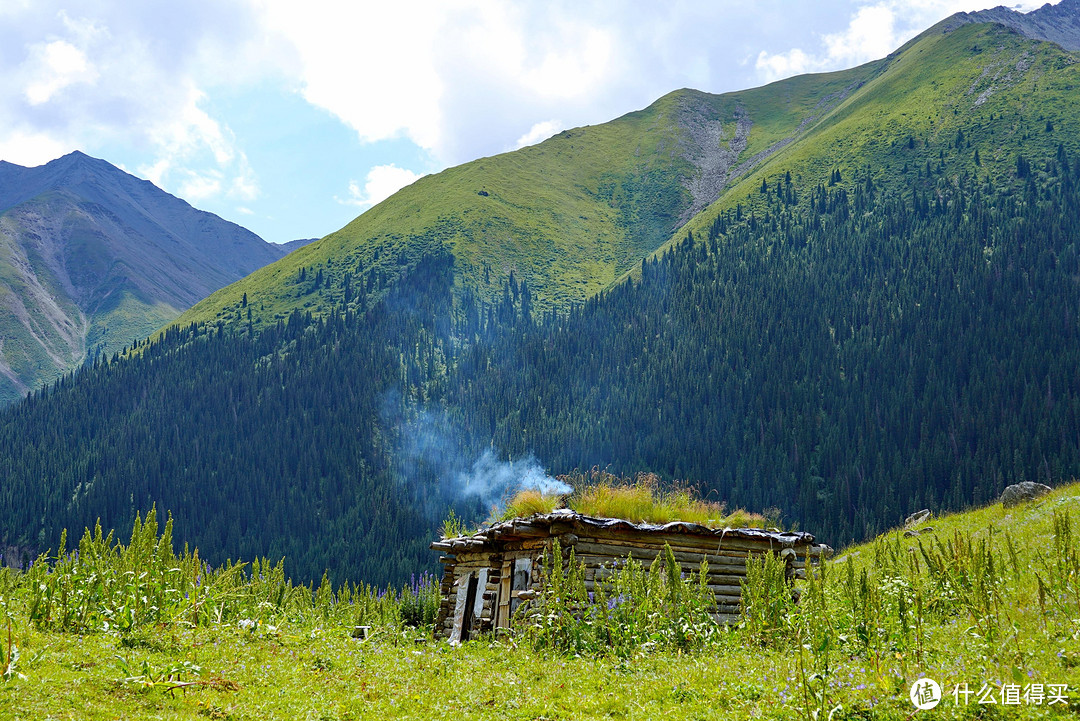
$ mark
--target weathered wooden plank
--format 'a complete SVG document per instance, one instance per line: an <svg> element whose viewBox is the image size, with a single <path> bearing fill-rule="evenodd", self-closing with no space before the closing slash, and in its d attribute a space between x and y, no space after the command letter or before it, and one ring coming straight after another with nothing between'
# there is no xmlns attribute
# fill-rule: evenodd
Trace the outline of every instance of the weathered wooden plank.
<svg viewBox="0 0 1080 721"><path fill-rule="evenodd" d="M583 564L587 575L609 577L625 566L626 558L621 558L593 555L577 556L578 561ZM732 582L741 583L746 574L744 568L709 565L706 572L706 580L718 578L730 579ZM697 578L700 570L700 563L679 563L680 571L685 578ZM642 565L647 569L650 562Z"/></svg>
<svg viewBox="0 0 1080 721"><path fill-rule="evenodd" d="M555 522L550 525L550 535L555 536L573 532L575 529L575 525L581 525L570 522Z"/></svg>
<svg viewBox="0 0 1080 721"><path fill-rule="evenodd" d="M725 597L737 600L741 598L741 586L737 585L723 585L717 584L708 586L709 592L718 597ZM586 591L596 591L598 581L595 579L585 579L584 584ZM604 579L598 580L601 584Z"/></svg>
<svg viewBox="0 0 1080 721"><path fill-rule="evenodd" d="M668 543L674 553L698 554L705 553L718 558L726 558L735 561L744 560L749 556L756 557L766 555L770 550L766 548L750 549L739 549L722 547L718 544L708 545L683 545ZM620 553L625 557L626 553L635 550L657 552L663 551L664 543L649 543L643 544L616 538L600 538L582 537L577 545L580 546L584 543L589 543L615 547L621 549ZM778 553L785 549L775 548L773 552ZM797 552L801 549L788 549Z"/></svg>
<svg viewBox="0 0 1080 721"><path fill-rule="evenodd" d="M666 543L673 547L677 545L693 549L701 547L734 550L778 551L784 548L804 549L810 545L804 542L785 544L773 539L749 539L730 536L701 536L675 533L645 532L584 527L576 531L581 538L611 539L642 546L662 547Z"/></svg>
<svg viewBox="0 0 1080 721"><path fill-rule="evenodd" d="M493 552L486 552L484 553L476 553L458 554L457 559L457 565L470 564L480 562L490 562L499 558L501 554Z"/></svg>
<svg viewBox="0 0 1080 721"><path fill-rule="evenodd" d="M458 576L479 570L484 569L490 570L497 567L497 564L493 564L489 562L478 562L459 564L455 567L455 575Z"/></svg>
<svg viewBox="0 0 1080 721"><path fill-rule="evenodd" d="M579 559L586 556L595 557L607 557L612 559L625 561L628 555L636 560L650 562L663 553L662 549L646 548L639 548L581 541L575 547L575 554ZM673 548L673 557L683 565L692 565L697 568L704 557L710 566L727 569L745 574L746 556L717 555L701 551L677 551Z"/></svg>
<svg viewBox="0 0 1080 721"><path fill-rule="evenodd" d="M514 551L534 551L540 549L545 545L547 538L542 538L538 539L533 539L517 541L507 541L502 546L505 552Z"/></svg>

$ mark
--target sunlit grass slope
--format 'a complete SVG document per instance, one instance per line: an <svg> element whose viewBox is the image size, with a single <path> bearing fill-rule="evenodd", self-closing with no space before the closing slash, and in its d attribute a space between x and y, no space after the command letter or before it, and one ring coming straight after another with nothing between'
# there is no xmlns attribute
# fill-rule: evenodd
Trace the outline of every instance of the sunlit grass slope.
<svg viewBox="0 0 1080 721"><path fill-rule="evenodd" d="M675 99L669 99L609 123L565 131L538 145L468 163L422 178L359 216L344 228L217 293L192 308L179 321L229 319L246 292L254 306L256 323L298 308L319 311L329 303L342 301L345 273L356 282L379 276L378 287L394 280L402 267L440 244L454 253L458 276L482 297L495 297L513 270L517 279L527 281L539 307L580 302L601 289L676 229L681 211L689 204L682 183L690 167L680 154ZM321 270L323 282L317 288L312 285ZM307 282L298 281L302 267Z"/></svg>
<svg viewBox="0 0 1080 721"><path fill-rule="evenodd" d="M340 230L210 296L183 315L179 321L246 322L249 309L254 327L283 318L295 308L319 313L349 296L352 303L393 283L403 268L438 245L455 255L458 290L469 289L482 300L496 300L511 272L529 284L535 310L562 309L587 299L633 272L642 258L691 232L703 232L719 213L741 204L747 211L769 199L760 186L773 188L790 174L796 192L808 192L819 184L863 182L868 175L881 187L936 187L925 170L947 165L954 180L963 172L994 180L1014 172L1018 152L1040 158L1062 143L1071 149L1080 127L1071 99L1079 86L1074 56L1049 43L1033 41L996 25L980 24L946 32L944 24L931 29L885 59L840 72L799 76L758 88L718 96L691 90L674 91L645 109L604 124L567 130L540 144L458 166L420 180L366 212ZM718 199L694 217L695 199L689 189L708 164L702 149L734 151L728 168L712 185Z"/></svg>
<svg viewBox="0 0 1080 721"><path fill-rule="evenodd" d="M345 299L345 277L349 275L352 304L363 291L377 293L424 253L440 245L454 253L458 291L468 288L480 299L496 300L511 273L528 284L536 310L561 309L580 303L610 285L671 236L698 209L688 185L717 149L734 150L733 170L759 162L789 139L800 137L834 106L876 72L876 62L853 70L788 79L763 88L717 95L690 90L673 91L646 108L604 124L566 130L537 145L467 163L421 179L356 218L344 228L213 294L184 314L177 322L205 321L246 322L250 307L254 326L280 319L296 308L317 313ZM703 128L714 134L703 141Z"/></svg>
<svg viewBox="0 0 1080 721"><path fill-rule="evenodd" d="M739 627L717 626L701 615L685 616L679 609L693 610L694 578L678 579L657 568L620 571L601 611L590 611L570 572L532 618L503 638L482 637L455 648L427 631L437 599L429 579L383 594L363 585L340 588L293 586L274 563L209 568L194 553L174 554L151 517L120 547L113 539L89 536L47 570L43 560L30 573L0 570L0 715L4 718L314 719L757 718L909 719L916 716L909 689L922 678L935 679L945 691L933 718L1068 718L1080 708L1080 551L1074 534L1080 531L1080 487L1073 483L1031 504L1004 510L1000 505L923 521L911 538L898 529L827 562L825 574L800 584L801 601L793 607L783 584L770 586L768 563L748 570L747 610ZM605 643L598 634L614 618L622 635Z"/></svg>
<svg viewBox="0 0 1080 721"><path fill-rule="evenodd" d="M876 65L872 76L801 138L781 149L724 193L716 202L675 233L675 239L704 232L718 214L741 205L747 212L769 198L761 193L762 181L771 189L789 173L796 187L805 193L819 184L829 185L837 171L842 186L872 178L877 187L932 190L941 178L928 179L927 163L935 172L941 164L950 168L945 182L957 182L962 174L995 180L1015 174L1018 154L1034 157L1051 156L1060 143L1074 151L1080 134L1080 119L1074 107L1080 76L1076 56L1051 43L1034 41L995 24L967 25L949 32L944 22L919 36Z"/></svg>

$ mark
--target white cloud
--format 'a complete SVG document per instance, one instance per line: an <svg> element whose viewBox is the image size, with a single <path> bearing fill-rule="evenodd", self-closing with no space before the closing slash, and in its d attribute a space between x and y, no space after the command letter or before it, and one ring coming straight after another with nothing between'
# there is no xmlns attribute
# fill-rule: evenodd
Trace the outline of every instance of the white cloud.
<svg viewBox="0 0 1080 721"><path fill-rule="evenodd" d="M63 7L63 0L43 0L33 3L5 4L0 27L0 158L25 165L40 165L67 151L125 145L146 159L135 165L138 172L165 189L198 200L218 194L246 201L258 195L258 182L236 137L208 110L207 90L224 78L272 74L284 67L273 58L291 58L289 47L258 33L258 17L247 0L230 3L196 0L182 5L130 4L109 0ZM248 70L233 71L240 64Z"/></svg>
<svg viewBox="0 0 1080 721"><path fill-rule="evenodd" d="M766 80L771 81L809 72L815 69L820 65L820 61L812 58L799 48L794 48L784 53L769 54L765 50L761 51L757 58L755 67Z"/></svg>
<svg viewBox="0 0 1080 721"><path fill-rule="evenodd" d="M839 32L819 35L821 50L809 53L798 46L783 52L773 53L763 50L757 55L755 67L762 79L772 81L803 73L833 70L850 67L884 57L908 40L937 22L956 12L981 10L988 4L979 0L878 0L872 3L865 2L849 17L847 27ZM1016 11L1029 12L1043 3L1025 0L1012 6Z"/></svg>
<svg viewBox="0 0 1080 721"><path fill-rule="evenodd" d="M151 164L141 166L137 169L137 173L154 184L160 187L164 187L164 178L171 168L172 162L167 158L158 158Z"/></svg>
<svg viewBox="0 0 1080 721"><path fill-rule="evenodd" d="M262 5L269 30L289 40L297 54L302 96L309 102L331 112L356 131L361 139L369 142L405 135L423 147L436 147L440 141L439 99L443 88L434 63L432 49L438 41L438 24L444 12L440 3L341 3L328 0L300 3L289 0L269 0Z"/></svg>
<svg viewBox="0 0 1080 721"><path fill-rule="evenodd" d="M569 22L564 20L555 24L553 36L532 61L528 57L513 71L518 73L525 87L544 97L560 99L571 99L585 94L605 80L614 69L611 65L614 41L613 34L610 30ZM518 32L527 32L529 28L516 28Z"/></svg>
<svg viewBox="0 0 1080 721"><path fill-rule="evenodd" d="M259 197L260 193L259 186L253 170L248 163L246 156L241 153L239 159L238 166L232 179L227 194L228 198L252 201Z"/></svg>
<svg viewBox="0 0 1080 721"><path fill-rule="evenodd" d="M367 208L373 206L392 195L402 188L411 184L423 176L407 169L400 168L393 164L376 166L371 168L367 175L362 189L357 181L351 181L348 187L349 195L345 198L334 198L341 204Z"/></svg>
<svg viewBox="0 0 1080 721"><path fill-rule="evenodd" d="M816 54L809 54L797 46L785 52L772 54L762 50L758 55L755 66L761 76L768 82L799 74L850 67L885 56L911 36L926 28L921 25L916 29L909 27L900 30L896 29L896 3L892 0L873 5L861 7L850 17L848 25L843 31L821 36L822 51Z"/></svg>
<svg viewBox="0 0 1080 721"><path fill-rule="evenodd" d="M561 122L557 120L546 120L534 124L529 131L516 140L515 149L538 143L546 139L551 137L562 130L563 126Z"/></svg>
<svg viewBox="0 0 1080 721"><path fill-rule="evenodd" d="M82 51L66 41L57 40L31 48L30 62L33 66L33 78L25 88L25 97L31 105L39 105L49 101L59 92L70 85L77 83L93 84L98 76L96 69L90 64Z"/></svg>
<svg viewBox="0 0 1080 721"><path fill-rule="evenodd" d="M36 166L77 149L77 145L63 138L58 138L53 135L25 128L17 128L0 135L0 159L23 166Z"/></svg>
<svg viewBox="0 0 1080 721"><path fill-rule="evenodd" d="M860 8L852 18L848 26L843 32L825 35L823 39L830 59L855 64L883 57L900 45L900 39L895 31L895 12L892 7L882 4Z"/></svg>
<svg viewBox="0 0 1080 721"><path fill-rule="evenodd" d="M430 153L438 165L453 164L512 145L517 135L506 135L514 128L528 127L560 106L592 104L601 99L614 77L627 72L616 57L626 42L612 25L611 12L596 8L583 12L518 3L463 0L344 5L328 0L316 0L302 4L284 0L266 0L267 27L293 44L301 71L300 92L307 101L332 113L353 129L364 143L405 137Z"/></svg>
<svg viewBox="0 0 1080 721"><path fill-rule="evenodd" d="M208 171L203 174L192 171L186 171L184 180L180 183L179 195L189 201L197 202L221 195L222 191L222 180L221 173L216 171Z"/></svg>

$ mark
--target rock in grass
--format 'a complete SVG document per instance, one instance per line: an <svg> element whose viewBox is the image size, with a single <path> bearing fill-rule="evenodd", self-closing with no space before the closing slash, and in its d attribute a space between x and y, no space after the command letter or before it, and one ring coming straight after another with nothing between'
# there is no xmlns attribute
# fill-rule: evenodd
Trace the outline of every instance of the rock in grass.
<svg viewBox="0 0 1080 721"><path fill-rule="evenodd" d="M1051 488L1043 484L1028 481L1011 485L1005 488L1000 498L1004 508L1009 508L1023 503L1032 501L1051 492Z"/></svg>
<svg viewBox="0 0 1080 721"><path fill-rule="evenodd" d="M928 509L923 509L907 517L905 521L905 528L910 528L925 520L931 516L931 511Z"/></svg>

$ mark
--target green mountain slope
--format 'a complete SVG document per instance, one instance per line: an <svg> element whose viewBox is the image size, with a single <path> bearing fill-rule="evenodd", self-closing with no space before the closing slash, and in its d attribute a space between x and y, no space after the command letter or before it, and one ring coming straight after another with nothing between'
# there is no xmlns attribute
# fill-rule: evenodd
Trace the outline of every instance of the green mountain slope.
<svg viewBox="0 0 1080 721"><path fill-rule="evenodd" d="M120 528L155 502L190 525L179 530L211 558L284 554L297 577L366 575L372 580L401 579L424 562L425 538L450 506L479 518L505 487L533 452L555 473L596 465L698 482L705 494L759 511L770 506L831 542L866 537L918 506L960 507L990 497L1013 479L1058 480L1080 475L1079 278L1080 176L1076 68L1072 54L994 26L973 24L950 31L935 27L885 60L841 73L803 77L724 97L679 90L636 115L423 179L332 235L219 292L184 316L211 322L171 329L117 362L97 364L0 416L0 543L45 546L64 527L103 522ZM572 262L522 240L567 224L558 241ZM600 178L622 177L602 199ZM539 313L585 300L568 314Z"/></svg>
<svg viewBox="0 0 1080 721"><path fill-rule="evenodd" d="M76 152L35 169L0 162L0 404L11 402L99 354L111 354L132 341L153 332L205 295L284 255L284 250L219 217L204 213L105 162Z"/></svg>
<svg viewBox="0 0 1080 721"><path fill-rule="evenodd" d="M875 181L891 187L908 187L932 165L948 161L956 177L967 174L996 179L1012 172L1018 147L1041 155L1080 132L1068 104L1076 81L1073 56L1054 44L1035 41L998 24L966 24L955 18L938 24L885 59L845 71L796 77L754 89L717 96L687 89L673 92L647 108L606 124L565 131L539 145L469 163L417 181L323 240L211 296L181 316L180 323L238 319L245 294L253 303L253 327L285 317L295 309L318 313L344 299L347 275L354 303L363 290L378 294L398 276L402 267L434 247L445 247L457 258L457 297L465 288L483 301L495 302L511 272L528 284L536 310L566 310L633 273L640 259L693 232L703 232L722 210L759 203L762 182L773 188L790 174L796 187L807 188L869 168Z"/></svg>
<svg viewBox="0 0 1080 721"><path fill-rule="evenodd" d="M497 301L510 274L527 283L536 310L566 310L608 287L692 217L715 200L732 181L802 135L876 72L876 63L851 70L791 79L763 88L718 96L686 89L668 94L645 109L604 124L565 131L538 145L468 163L421 179L365 213L339 231L207 298L182 315L178 323L237 320L246 294L256 329L297 309L318 314L343 299L348 275L351 300L358 302L359 287L378 295L407 265L435 247L444 247L454 255L456 298L465 290L485 302Z"/></svg>
<svg viewBox="0 0 1080 721"><path fill-rule="evenodd" d="M904 189L936 187L942 179L938 170L946 165L950 172L944 181L953 185L973 176L993 183L1004 182L1015 172L1018 152L1036 156L1052 154L1060 143L1071 149L1080 131L1080 121L1073 106L1080 75L1076 57L1055 44L1034 41L997 24L957 25L944 20L881 62L875 75L800 139L776 153L745 176L714 204L678 231L670 241L677 242L689 232L704 233L720 213L741 205L746 212L768 203L768 194L761 192L763 182L772 193L788 174L801 189L833 184L834 172L842 180L869 176L879 187Z"/></svg>

